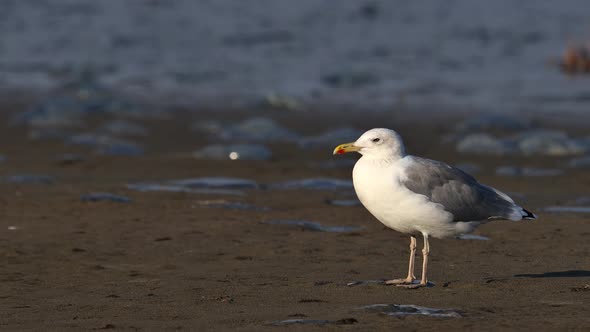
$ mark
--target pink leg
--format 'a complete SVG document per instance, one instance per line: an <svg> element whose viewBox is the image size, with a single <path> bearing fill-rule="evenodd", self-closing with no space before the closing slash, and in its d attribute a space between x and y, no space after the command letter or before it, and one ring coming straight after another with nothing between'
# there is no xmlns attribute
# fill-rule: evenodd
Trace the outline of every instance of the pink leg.
<svg viewBox="0 0 590 332"><path fill-rule="evenodd" d="M400 286L408 288L417 288L424 287L428 285L427 272L429 249L429 247L428 234L423 233L424 241L424 246L422 251L423 255L423 259L422 274L421 279L419 284L400 284L397 286Z"/></svg>
<svg viewBox="0 0 590 332"><path fill-rule="evenodd" d="M397 285L404 284L411 284L416 278L414 274L415 259L416 245L416 238L413 236L411 236L409 249L410 247L410 255L409 260L408 275L406 278L402 279L398 279L386 280L385 283L389 285L393 284Z"/></svg>

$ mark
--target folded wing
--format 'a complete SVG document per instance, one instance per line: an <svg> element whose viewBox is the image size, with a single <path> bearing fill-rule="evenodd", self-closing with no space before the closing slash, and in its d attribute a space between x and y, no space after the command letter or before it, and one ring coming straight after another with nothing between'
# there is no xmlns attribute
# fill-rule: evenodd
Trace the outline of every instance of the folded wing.
<svg viewBox="0 0 590 332"><path fill-rule="evenodd" d="M477 182L473 177L458 169L437 161L412 156L408 156L409 160L405 172L406 177L402 180L402 184L414 193L426 196L430 201L441 205L445 210L453 215L454 221L479 221L499 219L520 220L531 214L517 205L509 196L495 189Z"/></svg>

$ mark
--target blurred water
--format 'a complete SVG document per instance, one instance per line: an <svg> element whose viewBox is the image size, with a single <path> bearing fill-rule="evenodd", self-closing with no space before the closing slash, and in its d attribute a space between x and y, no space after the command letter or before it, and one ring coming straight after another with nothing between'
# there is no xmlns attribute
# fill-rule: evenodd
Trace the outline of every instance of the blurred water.
<svg viewBox="0 0 590 332"><path fill-rule="evenodd" d="M278 225L285 225L297 227L306 230L321 232L340 233L345 233L356 232L362 230L362 227L356 226L327 226L317 222L312 221L298 220L273 220L269 221L261 222L265 224Z"/></svg>
<svg viewBox="0 0 590 332"><path fill-rule="evenodd" d="M270 325L275 326L301 325L317 325L321 326L328 325L349 325L354 324L359 322L354 318L346 318L342 319L335 320L313 319L291 319L276 321L271 322Z"/></svg>
<svg viewBox="0 0 590 332"><path fill-rule="evenodd" d="M0 178L0 180L7 183L22 184L43 184L48 185L53 184L57 181L55 177L47 175L33 174L21 174L19 175L13 175Z"/></svg>
<svg viewBox="0 0 590 332"><path fill-rule="evenodd" d="M353 185L352 181L333 178L307 178L303 179L291 180L270 184L270 189L291 190L301 190L299 189L308 190L349 190L353 189Z"/></svg>
<svg viewBox="0 0 590 332"><path fill-rule="evenodd" d="M131 199L127 197L110 193L104 192L90 192L92 193L85 194L80 197L81 201L86 202L94 202L105 201L119 203L130 203Z"/></svg>
<svg viewBox="0 0 590 332"><path fill-rule="evenodd" d="M421 315L439 318L460 318L462 314L452 309L445 309L431 308L414 305L392 304L375 304L371 305L364 306L361 308L371 312L377 312L385 314L389 316L410 316Z"/></svg>
<svg viewBox="0 0 590 332"><path fill-rule="evenodd" d="M590 2L582 0L553 1L467 0L440 1L332 0L179 1L147 0L139 1L39 0L37 1L0 1L0 88L51 88L70 72L89 67L98 73L105 83L118 89L162 100L164 96L175 96L167 100L175 103L215 101L226 103L254 100L273 94L292 96L310 102L329 102L381 107L401 106L475 109L492 112L521 111L584 111L590 100L586 77L565 77L556 67L548 64L551 58L560 56L569 42L590 40Z"/></svg>

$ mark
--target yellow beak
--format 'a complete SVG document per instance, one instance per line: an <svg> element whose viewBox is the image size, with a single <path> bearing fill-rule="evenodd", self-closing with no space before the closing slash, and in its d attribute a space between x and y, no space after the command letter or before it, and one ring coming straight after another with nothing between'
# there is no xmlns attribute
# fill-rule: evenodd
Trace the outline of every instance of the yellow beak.
<svg viewBox="0 0 590 332"><path fill-rule="evenodd" d="M354 142L350 142L352 143L348 143L342 144L336 147L333 152L333 155L339 154L343 154L349 152L356 152L360 150L360 148L356 146L354 146Z"/></svg>

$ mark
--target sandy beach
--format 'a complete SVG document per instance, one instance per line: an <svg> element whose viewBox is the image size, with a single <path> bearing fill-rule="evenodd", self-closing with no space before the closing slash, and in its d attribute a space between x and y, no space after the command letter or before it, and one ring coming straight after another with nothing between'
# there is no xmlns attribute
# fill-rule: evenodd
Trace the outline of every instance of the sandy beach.
<svg viewBox="0 0 590 332"><path fill-rule="evenodd" d="M590 175L586 170L563 167L568 157L472 156L457 153L453 144L443 142L457 117L432 117L430 121L419 121L412 117L379 113L294 113L279 111L203 112L166 114L165 118L139 121L152 134L139 140L148 148L143 156L106 156L93 154L89 149L51 140L30 140L26 128L6 125L0 133L0 152L7 158L0 165L2 176L41 174L49 177L25 181L4 181L0 185L1 222L0 329L7 331L34 330L187 330L191 331L362 330L366 331L395 330L585 330L590 323L590 300L589 213L545 213L544 207L564 205L588 194ZM476 233L490 240L431 240L430 277L435 287L411 290L377 284L346 285L351 282L404 276L406 270L408 236L387 230L361 206L333 206L326 201L353 198L350 188L331 190L275 189L272 184L294 179L327 178L350 180L352 166L320 167L318 163L335 161L330 147L303 149L292 143L269 142L273 155L269 161L221 161L192 158L191 152L211 141L207 137L190 129L192 124L214 119L236 121L257 115L269 117L297 133L312 135L332 127L351 125L360 130L381 126L396 128L404 138L409 153L453 163L475 163L482 169L474 175L482 182L501 189L540 217L534 222L497 221L480 227ZM235 192L211 194L180 192L142 192L130 189L127 184L202 177L230 177L256 181L256 187L232 188ZM444 318L420 315L390 316L362 308L374 304L410 305L451 310L458 315ZM496 166L507 165L562 168L566 171L560 176L496 176ZM278 220L307 220L327 226L353 226L359 229L341 234L268 223ZM94 192L106 192L130 198L131 202L83 201L80 196ZM545 127L557 126L573 134L584 134L583 128L545 123ZM310 324L273 325L282 320L321 320ZM22 109L23 105L5 105L6 115ZM354 161L354 156L337 157Z"/></svg>

